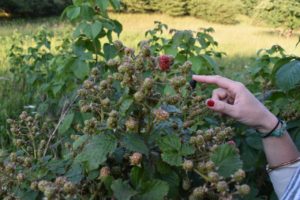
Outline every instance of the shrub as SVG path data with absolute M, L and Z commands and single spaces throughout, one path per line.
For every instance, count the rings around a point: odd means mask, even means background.
M 233 1 L 231 1 L 225 0 L 227 1 L 212 0 L 208 1 L 204 0 L 191 0 L 189 6 L 191 16 L 195 16 L 208 21 L 213 22 L 228 24 L 236 23 L 237 22 L 236 17 L 236 15 L 242 11 L 242 6 L 241 2 L 237 0 Z
M 155 5 L 156 1 L 148 0 L 123 0 L 122 2 L 124 5 L 126 10 L 130 12 L 152 12 L 157 10 Z
M 260 2 L 257 0 L 241 0 L 241 1 L 243 4 L 243 10 L 246 15 L 251 16 L 254 14 L 254 10 L 257 5 Z
M 180 16 L 187 15 L 188 13 L 188 5 L 189 1 L 187 0 L 164 0 L 160 9 L 160 11 L 167 14 L 171 16 Z
M 211 126 L 205 119 L 214 115 L 203 105 L 207 91 L 202 87 L 190 87 L 189 80 L 192 73 L 192 65 L 190 61 L 182 62 L 177 58 L 167 55 L 155 56 L 151 51 L 150 44 L 146 42 L 140 42 L 140 50 L 137 54 L 130 48 L 124 46 L 119 40 L 113 44 L 118 51 L 118 56 L 110 59 L 101 65 L 92 69 L 89 78 L 85 80 L 78 92 L 79 100 L 63 112 L 57 124 L 52 121 L 42 121 L 40 116 L 22 112 L 18 119 L 7 121 L 11 125 L 10 134 L 14 142 L 14 150 L 10 152 L 1 152 L 0 177 L 1 188 L 0 197 L 5 198 L 38 199 L 44 197 L 51 199 L 85 199 L 90 198 L 141 199 L 188 198 L 192 199 L 207 198 L 213 198 L 230 199 L 239 196 L 244 196 L 250 192 L 249 186 L 242 183 L 246 173 L 241 169 L 242 164 L 234 142 L 227 143 L 234 134 L 233 129 L 221 123 L 217 126 Z
M 275 27 L 283 27 L 290 30 L 293 30 L 300 27 L 300 2 L 296 0 L 264 0 L 256 7 L 255 12 L 255 16 L 256 20 L 261 20 Z

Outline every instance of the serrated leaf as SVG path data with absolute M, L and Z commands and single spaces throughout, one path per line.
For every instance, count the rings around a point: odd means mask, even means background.
M 125 114 L 132 104 L 133 103 L 133 99 L 131 98 L 127 98 L 123 100 L 121 105 L 120 108 L 120 112 L 125 115 Z
M 180 152 L 182 156 L 187 156 L 192 154 L 196 151 L 195 150 L 194 146 L 187 144 L 183 144 L 181 148 Z
M 276 85 L 281 89 L 284 91 L 288 91 L 300 85 L 300 61 L 298 60 L 294 60 L 284 65 L 279 69 L 278 70 L 276 74 Z
M 148 156 L 149 150 L 144 141 L 142 137 L 138 135 L 134 134 L 127 134 L 123 139 L 124 144 L 125 148 L 131 151 L 134 151 L 142 153 Z
M 162 160 L 171 165 L 172 166 L 180 166 L 182 163 L 182 156 L 177 152 L 165 152 L 161 154 Z
M 159 147 L 160 147 L 162 151 L 173 151 L 175 150 L 179 151 L 181 149 L 181 145 L 180 138 L 175 135 L 170 135 L 163 137 L 159 142 L 158 140 Z
M 111 135 L 107 135 L 104 134 L 100 135 L 93 136 L 85 146 L 83 150 L 75 159 L 75 161 L 82 163 L 87 165 L 87 170 L 91 171 L 98 168 L 100 164 L 101 164 L 106 161 L 107 157 L 108 154 L 113 152 L 116 148 L 117 146 L 117 142 L 115 137 Z
M 131 188 L 129 184 L 126 182 L 122 182 L 122 180 L 120 179 L 118 179 L 112 182 L 111 188 L 117 200 L 130 200 L 131 198 L 132 197 L 137 194 L 137 192 Z
M 141 200 L 163 200 L 164 198 L 167 194 L 169 190 L 169 186 L 168 185 L 165 181 L 157 180 L 152 180 L 147 182 L 142 186 L 142 190 L 141 194 L 136 197 L 136 199 Z
M 233 147 L 227 144 L 222 144 L 224 145 L 221 145 L 214 151 L 210 157 L 211 159 L 215 164 L 218 168 L 218 172 L 221 176 L 228 177 L 236 171 L 241 168 L 242 168 L 242 162 L 240 159 L 240 157 L 236 151 L 237 150 Z
M 80 164 L 78 163 L 73 163 L 71 167 L 67 172 L 65 175 L 65 178 L 66 176 L 68 180 L 76 184 L 77 183 L 79 183 L 82 179 L 84 177 L 82 173 L 82 169 Z
M 78 138 L 74 141 L 72 147 L 73 145 L 73 150 L 77 150 L 78 148 L 79 147 L 85 143 L 90 137 L 91 136 L 84 134 L 86 135 L 83 135 Z
M 69 129 L 73 121 L 74 117 L 74 113 L 68 113 L 70 114 L 66 115 L 59 127 L 58 130 L 59 134 L 63 134 L 67 132 Z
M 170 86 L 172 85 L 167 84 L 164 89 L 163 93 L 165 94 L 163 95 L 168 95 L 166 94 L 171 95 L 175 95 L 176 93 L 176 92 L 173 87 Z
M 162 109 L 170 113 L 181 113 L 181 110 L 176 107 L 177 106 L 171 105 L 164 105 L 160 107 L 162 108 Z

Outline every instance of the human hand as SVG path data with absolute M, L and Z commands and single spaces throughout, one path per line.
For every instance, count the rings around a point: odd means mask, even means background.
M 220 88 L 215 89 L 212 94 L 212 97 L 206 101 L 207 106 L 212 110 L 225 114 L 244 124 L 256 128 L 260 132 L 265 133 L 269 132 L 274 128 L 278 121 L 278 119 L 258 100 L 255 97 L 242 83 L 231 80 L 224 77 L 218 76 L 213 76 L 193 75 L 193 80 L 203 83 L 214 84 Z

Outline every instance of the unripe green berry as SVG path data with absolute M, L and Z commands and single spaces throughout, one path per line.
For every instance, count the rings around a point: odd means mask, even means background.
M 169 113 L 166 111 L 162 109 L 158 109 L 154 111 L 154 114 L 157 121 L 164 121 L 169 119 Z
M 196 199 L 202 199 L 207 191 L 207 189 L 204 185 L 203 187 L 201 186 L 199 187 L 198 187 L 194 189 L 192 194 L 195 198 Z
M 118 117 L 118 112 L 115 110 L 113 110 L 109 113 L 109 117 L 116 118 Z
M 100 178 L 104 178 L 110 175 L 111 172 L 109 167 L 105 166 L 106 167 L 102 167 L 100 170 Z
M 191 184 L 190 180 L 186 178 L 187 179 L 183 179 L 182 184 L 182 188 L 185 190 L 189 190 L 191 186 Z
M 24 181 L 25 177 L 26 176 L 22 173 L 19 173 L 16 178 L 17 178 L 17 181 L 20 182 Z
M 226 181 L 219 181 L 217 184 L 217 191 L 220 192 L 224 192 L 228 191 L 228 185 Z
M 83 84 L 83 87 L 86 89 L 91 89 L 93 87 L 94 83 L 93 82 L 89 80 L 85 80 Z
M 43 181 L 39 181 L 38 185 L 38 189 L 42 192 L 44 192 L 46 188 L 47 185 L 49 184 L 48 181 L 42 180 Z
M 143 88 L 148 89 L 148 90 L 152 89 L 154 82 L 155 81 L 151 78 L 146 78 L 143 83 Z
M 205 164 L 206 170 L 210 172 L 210 171 L 214 170 L 215 166 L 215 164 L 211 161 L 207 161 Z
M 208 178 L 210 182 L 215 183 L 217 183 L 219 181 L 219 177 L 218 173 L 214 172 L 209 172 L 208 174 Z
M 66 177 L 65 177 L 59 176 L 61 177 L 57 177 L 55 180 L 55 184 L 60 187 L 63 187 L 64 185 L 67 181 Z
M 247 195 L 248 194 L 249 194 L 251 189 L 250 188 L 247 184 L 244 184 L 240 186 L 237 186 L 238 193 L 243 196 Z
M 127 131 L 136 131 L 138 128 L 138 123 L 134 118 L 130 117 L 125 123 L 125 124 Z
M 63 187 L 64 192 L 68 194 L 74 194 L 76 192 L 76 188 L 74 184 L 71 182 L 66 182 Z
M 142 158 L 143 158 L 141 153 L 137 152 L 133 153 L 129 158 L 130 160 L 130 164 L 134 166 L 137 166 L 141 164 L 142 160 Z
M 32 181 L 34 182 L 31 182 L 30 188 L 33 190 L 37 190 L 38 188 L 38 182 L 36 181 Z
M 141 91 L 139 91 L 135 93 L 134 96 L 134 100 L 137 102 L 142 102 L 145 98 L 145 96 L 143 92 Z
M 240 170 L 236 171 L 232 177 L 234 181 L 239 182 L 241 182 L 246 176 L 245 172 L 243 171 L 245 170 L 239 169 Z
M 185 171 L 192 171 L 194 166 L 194 165 L 192 160 L 185 160 L 182 166 Z
M 108 107 L 110 104 L 110 99 L 108 98 L 104 98 L 106 99 L 101 100 L 101 105 L 104 107 Z

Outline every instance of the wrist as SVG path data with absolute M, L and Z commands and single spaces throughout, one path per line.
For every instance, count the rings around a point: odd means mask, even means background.
M 259 127 L 256 129 L 261 133 L 267 133 L 273 130 L 276 125 L 278 122 L 278 118 L 273 114 L 269 112 L 261 121 L 261 123 Z

